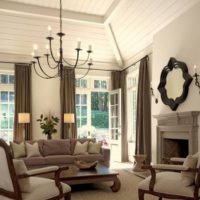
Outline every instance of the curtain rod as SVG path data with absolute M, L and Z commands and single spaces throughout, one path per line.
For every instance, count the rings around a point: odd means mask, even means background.
M 132 64 L 128 66 L 122 70 L 120 71 L 122 72 L 128 69 L 136 64 L 142 60 L 143 58 L 148 57 L 148 59 L 150 54 L 151 56 L 152 52 L 150 52 L 150 53 L 140 59 L 139 59 Z
M 4 61 L 0 61 L 0 63 L 7 64 L 29 64 L 29 65 L 32 63 L 18 62 Z M 90 69 L 90 70 L 103 71 L 112 71 L 110 72 L 115 71 L 121 71 L 119 70 L 105 69 L 91 68 Z M 83 69 L 87 70 L 87 68 L 78 67 L 75 69 Z

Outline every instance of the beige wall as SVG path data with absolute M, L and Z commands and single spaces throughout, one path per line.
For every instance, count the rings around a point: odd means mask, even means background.
M 200 3 L 199 3 L 181 16 L 175 20 L 156 34 L 153 41 L 153 62 L 152 77 L 153 85 L 158 86 L 160 78 L 160 74 L 163 68 L 167 64 L 170 57 L 174 57 L 178 60 L 183 61 L 187 64 L 188 68 L 190 74 L 193 75 L 194 72 L 193 67 L 195 65 L 200 66 L 200 27 L 199 23 L 200 15 Z M 194 84 L 194 79 L 190 86 L 188 96 L 186 100 L 178 107 L 177 112 L 197 110 L 200 110 L 200 97 L 199 92 L 197 88 Z M 163 104 L 159 97 L 159 103 L 155 104 L 152 100 L 152 115 L 168 113 L 172 112 L 169 107 Z M 152 118 L 152 146 L 153 162 L 157 161 L 156 160 L 156 120 Z M 158 94 L 158 90 L 154 92 Z
M 39 123 L 35 121 L 40 117 L 40 115 L 45 113 L 48 114 L 49 112 L 56 116 L 60 118 L 60 106 L 59 85 L 59 78 L 46 80 L 39 77 L 35 74 L 34 70 L 32 70 L 32 113 L 33 133 L 33 139 L 46 138 L 46 135 L 42 134 L 42 130 L 40 129 L 39 124 Z M 59 138 L 59 131 L 58 132 L 58 133 L 53 135 L 53 138 Z M 60 130 L 60 125 L 58 129 L 59 130 Z
M 32 68 L 32 113 L 33 133 L 33 139 L 46 138 L 46 135 L 42 134 L 42 130 L 41 130 L 38 122 L 36 122 L 36 121 L 42 113 L 46 113 L 47 114 L 50 112 L 56 116 L 60 118 L 60 80 L 59 78 L 51 79 L 43 79 L 39 77 L 35 74 L 34 70 Z M 110 76 L 110 72 L 98 71 L 90 71 L 88 76 L 99 76 L 103 77 L 106 76 Z M 57 134 L 53 134 L 53 138 L 59 138 L 60 136 L 60 123 L 58 127 L 58 132 Z M 84 74 L 86 70 L 82 71 L 84 70 L 77 72 L 77 74 Z

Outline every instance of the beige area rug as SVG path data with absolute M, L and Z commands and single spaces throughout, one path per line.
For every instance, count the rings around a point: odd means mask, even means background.
M 137 176 L 132 173 L 128 172 L 125 170 L 119 170 L 119 178 L 121 182 L 121 188 L 117 193 L 113 193 L 110 188 L 112 184 L 111 182 L 94 184 L 81 185 L 72 187 L 72 199 L 75 200 L 138 200 L 137 193 L 137 187 L 139 182 L 143 180 L 143 179 Z M 158 198 L 149 195 L 145 195 L 145 200 L 158 200 Z
M 149 170 L 147 170 L 140 172 L 134 172 L 132 168 L 129 168 L 124 170 L 135 175 L 139 177 L 144 179 L 145 178 L 149 176 L 151 174 Z

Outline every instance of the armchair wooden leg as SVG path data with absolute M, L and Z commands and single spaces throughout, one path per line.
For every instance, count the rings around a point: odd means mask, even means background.
M 71 200 L 71 192 L 69 193 L 66 195 L 65 195 L 64 199 L 67 200 Z
M 138 192 L 138 194 L 139 200 L 144 200 L 144 194 L 145 192 L 144 191 L 139 189 Z
M 159 200 L 162 200 L 162 197 L 159 197 Z

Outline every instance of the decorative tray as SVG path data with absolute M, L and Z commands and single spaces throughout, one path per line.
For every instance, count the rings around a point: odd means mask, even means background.
M 80 169 L 83 170 L 91 169 L 95 169 L 95 168 L 98 163 L 98 161 L 95 161 L 91 163 L 92 162 L 88 163 L 84 161 L 78 160 L 79 161 L 74 161 L 75 165 Z

